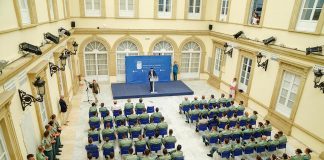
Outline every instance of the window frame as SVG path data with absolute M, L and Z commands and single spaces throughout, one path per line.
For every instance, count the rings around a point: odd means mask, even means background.
M 122 17 L 134 17 L 135 15 L 135 0 L 131 0 L 133 1 L 133 9 L 131 10 L 129 10 L 128 5 L 130 0 L 125 0 L 125 8 L 127 8 L 126 10 L 122 11 L 121 8 L 121 0 L 118 0 L 118 8 L 119 16 Z
M 186 0 L 185 3 L 185 19 L 192 20 L 204 20 L 205 18 L 205 13 L 206 9 L 205 11 L 206 5 L 206 0 L 200 0 L 200 9 L 199 7 L 200 12 L 198 13 L 189 13 L 190 1 L 191 0 Z M 195 5 L 196 4 L 196 0 L 194 0 Z
M 106 17 L 106 4 L 105 0 L 99 0 L 100 2 L 100 12 L 99 10 L 100 15 L 88 15 L 86 11 L 86 0 L 79 0 L 80 6 L 80 11 L 81 17 Z M 92 0 L 93 3 L 94 0 Z
M 163 18 L 161 19 L 166 18 L 170 18 L 172 17 L 173 7 L 172 2 L 174 1 L 170 0 L 169 0 L 169 4 L 170 8 L 169 6 L 169 11 L 167 12 L 166 10 L 167 6 L 166 8 L 167 4 L 167 0 L 162 0 L 163 2 L 162 7 L 163 5 L 163 11 L 158 10 L 160 9 L 160 5 L 159 0 L 157 0 L 158 4 L 157 5 L 158 18 Z
M 29 14 L 30 24 L 24 24 L 22 18 L 22 14 L 20 8 L 20 0 L 14 0 L 14 6 L 17 20 L 19 28 L 27 28 L 35 26 L 38 22 L 37 13 L 36 11 L 35 0 L 25 0 L 27 1 L 28 9 Z
M 140 52 L 139 47 L 136 43 L 131 40 L 124 40 L 119 43 L 116 48 L 116 76 L 117 81 L 124 81 L 127 79 L 125 78 L 126 72 L 126 65 L 123 70 L 122 69 L 121 70 L 119 66 L 123 65 L 123 63 L 120 64 L 118 61 L 119 60 L 123 60 L 125 63 L 126 57 L 127 56 L 136 56 L 140 55 Z M 122 43 L 129 43 L 135 46 L 137 50 L 132 51 L 128 48 L 125 50 L 118 50 L 118 49 Z M 123 71 L 125 72 L 123 73 L 119 73 L 119 71 Z M 118 56 L 122 54 L 122 57 L 120 57 Z M 127 48 L 129 45 L 130 44 L 127 44 Z
M 68 0 L 62 0 L 64 11 L 64 17 L 66 18 L 70 18 L 70 1 Z
M 215 50 L 214 64 L 213 67 L 213 75 L 219 78 L 220 78 L 222 73 L 221 69 L 222 71 L 223 57 L 223 53 L 222 55 L 223 50 L 222 48 L 216 47 Z M 216 70 L 216 65 L 217 64 L 218 64 L 217 67 L 218 66 Z M 219 62 L 217 63 L 215 62 Z
M 227 14 L 225 18 L 223 19 L 221 18 L 222 14 L 221 14 L 223 6 L 222 8 L 222 5 L 224 0 L 223 0 L 219 0 L 217 4 L 217 8 L 218 8 L 216 15 L 216 21 L 221 22 L 228 22 L 229 20 L 230 11 L 231 5 L 232 0 L 226 0 L 224 1 L 227 1 Z
M 0 157 L 1 159 L 5 157 L 6 157 L 6 159 L 10 158 L 6 143 L 4 136 L 2 127 L 0 125 L 0 146 L 1 144 L 4 151 L 2 155 L 0 155 Z
M 57 21 L 58 19 L 58 13 L 57 0 L 45 0 L 47 1 L 48 17 L 48 18 L 50 22 Z M 52 11 L 51 11 L 51 6 L 50 2 L 52 2 Z M 50 13 L 52 12 L 53 12 L 54 13 Z M 53 18 L 52 15 L 53 14 Z
M 304 2 L 303 0 L 295 0 L 294 8 L 293 9 L 291 19 L 290 17 L 291 21 L 290 22 L 288 31 L 299 32 L 309 34 L 321 34 L 324 24 L 324 14 L 323 9 L 324 11 L 324 5 L 322 6 L 322 10 L 316 25 L 315 30 L 316 31 L 303 31 L 296 29 L 297 27 L 300 16 L 302 13 L 303 6 Z
M 255 0 L 247 0 L 246 6 L 247 5 L 245 13 L 244 24 L 245 25 L 257 27 L 261 27 L 263 26 L 263 22 L 266 14 L 265 15 L 267 4 L 267 0 L 263 0 L 261 15 L 259 20 L 259 24 L 255 25 L 250 23 L 250 18 L 252 13 L 251 11 L 253 3 L 251 3 Z

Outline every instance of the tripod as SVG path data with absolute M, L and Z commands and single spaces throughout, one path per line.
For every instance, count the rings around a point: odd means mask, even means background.
M 87 101 L 82 101 L 84 102 L 88 102 L 90 105 L 90 102 L 93 100 L 90 100 L 89 95 L 89 87 L 90 83 L 86 80 L 84 80 L 86 85 L 87 99 Z

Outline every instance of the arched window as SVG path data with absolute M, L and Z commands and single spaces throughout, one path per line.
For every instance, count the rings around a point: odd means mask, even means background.
M 173 54 L 174 50 L 172 46 L 169 42 L 165 41 L 160 41 L 160 42 L 155 44 L 153 51 L 153 55 L 171 55 L 172 58 L 173 56 Z
M 86 46 L 84 50 L 85 56 L 85 68 L 86 78 L 89 80 L 95 79 L 100 80 L 108 80 L 108 68 L 107 51 L 106 47 L 100 42 L 96 41 L 93 41 L 86 45 Z
M 124 41 L 119 44 L 116 51 L 116 57 L 117 75 L 117 81 L 125 81 L 125 57 L 128 56 L 137 56 L 139 53 L 138 48 L 133 42 L 126 40 L 128 41 Z
M 195 42 L 192 42 L 192 41 L 185 44 L 182 50 L 181 59 L 181 76 L 184 78 L 199 78 L 199 74 L 200 62 L 201 49 L 199 45 Z

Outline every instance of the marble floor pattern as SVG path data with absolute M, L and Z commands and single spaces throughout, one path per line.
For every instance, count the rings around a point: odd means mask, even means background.
M 194 125 L 185 123 L 184 115 L 180 115 L 178 112 L 178 106 L 185 96 L 171 96 L 167 97 L 162 97 L 144 98 L 145 105 L 152 104 L 159 108 L 169 126 L 169 129 L 174 129 L 174 135 L 177 139 L 177 144 L 181 144 L 186 160 L 211 160 L 212 158 L 205 156 L 209 153 L 210 147 L 207 147 L 202 143 L 201 134 L 194 132 Z M 62 139 L 64 146 L 62 154 L 59 158 L 62 160 L 86 160 L 86 155 L 85 146 L 87 143 L 87 132 L 89 128 L 88 121 L 88 111 L 90 104 L 87 100 L 87 93 L 85 90 L 85 86 L 81 86 L 78 94 L 73 97 L 68 120 L 70 121 L 68 126 L 63 126 Z M 206 80 L 196 80 L 194 81 L 185 81 L 186 84 L 194 91 L 196 96 L 206 95 L 206 97 L 213 93 L 216 97 L 220 97 L 221 91 L 217 90 L 209 85 L 208 85 Z M 99 98 L 99 102 L 105 103 L 109 110 L 113 102 L 110 85 L 107 81 L 106 83 L 100 83 L 101 92 Z M 287 153 L 294 156 L 294 149 L 299 148 L 304 149 L 306 146 L 292 137 L 288 137 L 288 143 Z M 127 100 L 118 100 L 118 105 L 123 105 Z M 115 153 L 116 159 L 121 159 L 120 155 L 116 149 Z M 260 115 L 258 120 L 262 121 L 264 115 Z M 132 103 L 136 103 L 139 99 L 132 99 Z M 99 159 L 103 160 L 102 153 L 101 151 Z M 89 98 L 93 100 L 92 96 L 89 91 Z M 191 99 L 195 96 L 191 96 L 187 96 Z M 249 113 L 253 110 L 248 109 Z M 318 156 L 317 154 L 312 157 Z M 275 128 L 274 131 L 278 131 Z

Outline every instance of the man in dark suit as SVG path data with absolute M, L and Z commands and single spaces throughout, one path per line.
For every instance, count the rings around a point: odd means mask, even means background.
M 153 90 L 153 81 L 152 83 L 151 78 L 158 76 L 157 75 L 153 68 L 150 68 L 150 70 L 148 74 L 150 83 L 150 92 L 154 91 Z
M 64 99 L 64 96 L 61 96 L 59 102 L 61 110 L 62 117 L 63 119 L 62 118 L 62 123 L 65 125 L 67 125 L 67 121 L 66 120 L 67 116 L 66 111 L 67 113 L 67 105 Z

